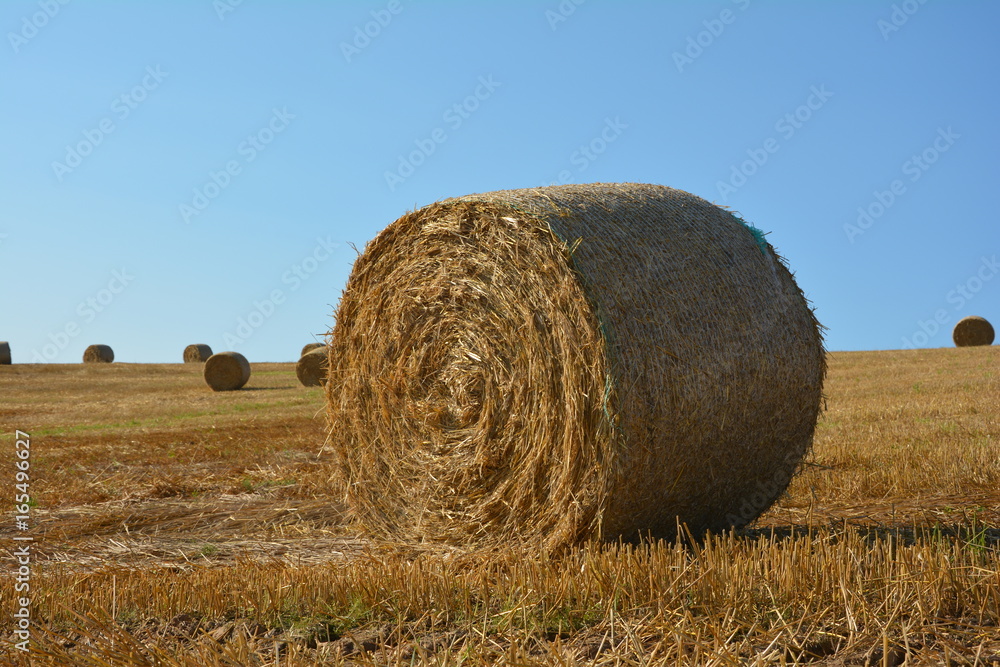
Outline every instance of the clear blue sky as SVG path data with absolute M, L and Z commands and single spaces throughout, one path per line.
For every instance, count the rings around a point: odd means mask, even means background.
M 278 2 L 269 0 L 164 2 L 6 1 L 0 5 L 0 129 L 0 340 L 10 340 L 15 361 L 77 362 L 88 343 L 107 343 L 123 362 L 176 362 L 188 342 L 241 351 L 252 361 L 293 360 L 304 343 L 327 331 L 357 249 L 407 210 L 450 196 L 558 182 L 633 181 L 670 185 L 731 207 L 760 228 L 787 259 L 827 329 L 828 348 L 841 350 L 950 346 L 950 327 L 964 315 L 981 315 L 1000 325 L 1000 228 L 994 203 L 1000 166 L 998 77 L 1000 6 L 997 2 L 771 2 L 760 0 L 697 2 L 560 1 L 528 2 Z

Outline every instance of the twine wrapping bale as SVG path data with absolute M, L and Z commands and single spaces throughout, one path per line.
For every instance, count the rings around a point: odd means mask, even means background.
M 309 343 L 304 346 L 300 354 L 300 358 L 304 356 L 310 352 L 321 348 L 325 348 L 325 345 L 322 343 L 315 342 L 313 343 Z
M 302 356 L 296 365 L 296 374 L 301 384 L 308 387 L 313 386 L 320 386 L 325 383 L 327 376 L 327 353 L 325 349 L 314 349 Z M 320 346 L 322 348 L 326 346 Z
M 210 346 L 203 344 L 192 344 L 185 347 L 183 354 L 183 359 L 184 363 L 199 363 L 206 362 L 213 354 Z
M 9 343 L 5 341 L 0 341 L 0 365 L 10 365 L 12 361 L 11 353 Z
M 111 346 L 100 344 L 95 344 L 87 347 L 83 355 L 83 363 L 110 363 L 114 361 L 114 354 Z
M 977 316 L 970 316 L 962 319 L 954 326 L 952 338 L 957 347 L 991 345 L 995 338 L 995 332 L 993 326 L 984 318 Z
M 745 525 L 766 510 L 784 490 L 811 444 L 820 407 L 825 361 L 820 325 L 786 266 L 760 232 L 728 212 L 686 192 L 651 184 L 590 184 L 495 192 L 446 200 L 404 215 L 372 240 L 354 265 L 337 312 L 328 352 L 330 441 L 352 510 L 375 536 L 487 547 L 518 541 L 553 549 L 582 540 L 673 536 L 680 521 L 696 532 Z
M 211 355 L 205 363 L 204 374 L 205 381 L 213 391 L 229 391 L 241 389 L 249 380 L 251 373 L 250 364 L 242 354 L 232 351 L 225 351 Z

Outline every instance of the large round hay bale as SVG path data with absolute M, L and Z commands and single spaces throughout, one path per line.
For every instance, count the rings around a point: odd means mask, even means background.
M 5 341 L 0 341 L 0 365 L 10 365 L 12 361 L 11 353 L 9 343 Z
M 250 364 L 242 354 L 232 351 L 225 351 L 211 355 L 205 363 L 204 372 L 204 378 L 211 389 L 215 391 L 229 391 L 241 389 L 249 380 L 251 373 Z
M 993 326 L 984 318 L 977 316 L 970 316 L 962 319 L 954 326 L 952 338 L 957 347 L 991 345 L 995 338 L 995 332 Z
M 212 352 L 211 347 L 205 344 L 192 344 L 185 347 L 183 354 L 183 359 L 184 363 L 201 363 L 206 362 L 208 358 L 212 356 Z
M 298 379 L 303 386 L 320 386 L 325 383 L 327 375 L 327 353 L 324 346 L 320 346 L 324 349 L 315 349 L 303 355 L 296 364 L 296 374 Z
M 310 352 L 321 348 L 325 348 L 325 344 L 316 342 L 312 343 L 309 343 L 304 346 L 303 347 L 300 354 L 300 357 L 304 356 Z
M 445 200 L 402 216 L 371 241 L 354 265 L 337 312 L 328 353 L 329 438 L 350 506 L 373 535 L 488 547 L 518 541 L 556 548 L 590 538 L 672 537 L 679 521 L 695 532 L 745 525 L 766 510 L 784 490 L 812 443 L 826 366 L 820 326 L 787 267 L 760 232 L 727 211 L 683 191 L 645 184 L 590 184 L 495 192 Z
M 83 363 L 110 363 L 114 361 L 114 354 L 111 346 L 100 344 L 95 344 L 87 347 L 83 355 Z

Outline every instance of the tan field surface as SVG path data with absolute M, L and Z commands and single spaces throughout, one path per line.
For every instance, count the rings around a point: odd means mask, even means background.
M 198 364 L 0 365 L 0 478 L 10 503 L 0 528 L 4 560 L 0 594 L 0 665 L 323 665 L 327 664 L 552 665 L 1000 665 L 1000 347 L 931 350 L 830 353 L 826 397 L 813 452 L 783 498 L 747 530 L 674 544 L 590 545 L 549 559 L 523 553 L 470 554 L 412 544 L 373 544 L 350 518 L 331 473 L 322 387 L 301 387 L 292 363 L 259 363 L 242 391 L 212 393 Z M 30 543 L 30 652 L 16 649 L 17 549 Z M 16 429 L 30 435 L 30 507 L 23 531 L 15 522 Z

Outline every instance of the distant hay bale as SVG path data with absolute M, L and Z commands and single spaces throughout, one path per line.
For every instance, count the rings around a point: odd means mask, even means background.
M 766 510 L 785 489 L 812 442 L 826 366 L 820 326 L 788 269 L 759 231 L 728 212 L 684 191 L 644 184 L 590 184 L 494 192 L 446 200 L 404 215 L 375 237 L 356 261 L 337 311 L 328 352 L 329 379 L 326 386 L 330 443 L 351 509 L 375 536 L 486 547 L 518 541 L 555 549 L 587 539 L 672 537 L 680 521 L 696 532 L 745 525 Z
M 114 361 L 114 354 L 111 346 L 100 344 L 96 344 L 88 346 L 83 355 L 83 363 L 110 363 Z
M 976 316 L 970 316 L 962 319 L 954 327 L 952 336 L 954 342 L 957 347 L 992 345 L 995 338 L 995 332 L 993 327 L 986 319 Z
M 0 365 L 10 365 L 12 361 L 11 353 L 9 343 L 5 341 L 0 341 Z
M 301 384 L 305 386 L 320 386 L 325 383 L 327 375 L 327 353 L 325 349 L 315 349 L 301 356 L 296 365 L 296 374 Z
M 309 343 L 304 346 L 300 354 L 300 357 L 304 356 L 308 353 L 316 349 L 325 348 L 325 344 L 319 343 L 313 342 L 315 343 Z
M 204 372 L 204 378 L 213 391 L 228 391 L 237 390 L 243 387 L 249 379 L 251 374 L 251 367 L 246 358 L 241 353 L 230 351 L 225 351 L 211 355 L 205 363 Z
M 183 359 L 184 363 L 198 363 L 205 362 L 213 354 L 210 346 L 203 344 L 192 344 L 185 347 L 183 354 Z

